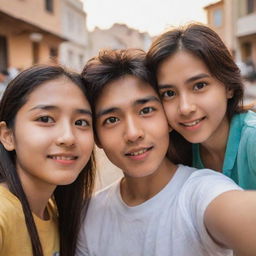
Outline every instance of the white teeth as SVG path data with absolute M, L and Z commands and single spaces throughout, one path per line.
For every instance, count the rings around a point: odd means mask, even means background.
M 52 156 L 52 159 L 59 160 L 73 160 L 76 158 L 73 156 Z
M 188 126 L 189 127 L 193 126 L 197 124 L 202 120 L 200 119 L 199 119 L 195 121 L 190 123 L 183 123 L 184 126 Z
M 145 153 L 147 150 L 148 149 L 143 149 L 141 150 L 136 152 L 130 153 L 130 155 L 135 156 Z

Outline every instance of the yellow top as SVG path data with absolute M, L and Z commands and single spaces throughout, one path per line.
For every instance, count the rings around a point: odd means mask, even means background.
M 0 256 L 32 256 L 32 250 L 31 241 L 28 233 L 22 208 L 21 204 L 17 197 L 11 193 L 8 189 L 1 185 L 0 186 Z M 50 215 L 50 220 L 43 220 L 39 218 L 35 215 L 33 215 L 35 222 L 39 235 L 43 250 L 45 256 L 55 256 L 59 255 L 59 238 L 58 227 L 57 210 L 52 200 L 50 200 L 47 207 Z

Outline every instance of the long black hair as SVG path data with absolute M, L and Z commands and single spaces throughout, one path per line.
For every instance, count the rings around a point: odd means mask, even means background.
M 89 200 L 93 190 L 94 185 L 95 169 L 94 155 L 92 153 L 91 157 L 86 165 L 80 173 L 76 180 L 71 184 L 63 186 L 57 186 L 53 195 L 58 210 L 59 220 L 60 248 L 60 256 L 71 256 L 75 254 L 76 242 L 78 234 L 80 222 L 80 216 L 83 205 L 88 206 Z M 31 92 L 44 82 L 50 81 L 61 77 L 65 77 L 69 79 L 81 89 L 87 98 L 87 92 L 83 84 L 82 78 L 77 74 L 71 73 L 58 66 L 34 66 L 20 73 L 15 79 L 10 82 L 5 91 L 0 103 L 0 121 L 5 121 L 8 128 L 13 129 L 15 125 L 15 118 L 18 111 L 26 102 Z M 37 230 L 30 207 L 19 177 L 16 170 L 16 160 L 15 151 L 8 152 L 0 142 L 0 182 L 5 182 L 8 186 L 9 190 L 20 200 L 25 217 L 26 224 L 31 241 L 32 246 L 33 256 L 43 256 L 43 251 Z

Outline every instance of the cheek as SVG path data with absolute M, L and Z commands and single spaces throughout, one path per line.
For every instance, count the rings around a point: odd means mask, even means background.
M 79 136 L 78 135 L 79 143 L 81 146 L 83 152 L 88 153 L 89 157 L 90 156 L 94 146 L 94 139 L 93 132 L 89 132 L 91 133 L 87 133 Z
M 48 135 L 50 134 L 46 134 L 43 132 L 34 131 L 31 129 L 24 132 L 25 131 L 23 130 L 27 128 L 25 126 L 24 129 L 20 130 L 19 131 L 15 133 L 15 145 L 16 151 L 29 151 L 38 152 L 42 150 L 42 147 L 43 149 L 45 145 L 48 145 L 51 140 L 51 136 Z
M 168 121 L 164 112 L 162 112 L 161 115 L 158 116 L 158 118 L 148 124 L 147 125 L 148 128 L 149 126 L 152 132 L 152 133 L 157 134 L 159 137 L 159 139 L 164 137 L 168 137 L 169 135 L 169 130 Z
M 175 115 L 176 109 L 174 105 L 169 103 L 170 102 L 163 102 L 163 105 L 166 116 L 167 119 L 169 124 L 170 124 L 174 121 L 174 117 Z

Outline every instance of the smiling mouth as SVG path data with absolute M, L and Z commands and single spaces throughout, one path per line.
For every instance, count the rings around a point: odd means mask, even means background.
M 182 125 L 186 127 L 191 127 L 196 125 L 201 122 L 201 121 L 205 119 L 205 117 L 203 117 L 203 118 L 195 120 L 196 121 L 184 123 L 179 123 Z
M 75 156 L 49 156 L 51 155 L 47 156 L 47 157 L 52 159 L 55 160 L 75 160 L 79 157 Z
M 150 150 L 154 147 L 152 146 L 153 147 L 146 148 L 136 151 L 124 154 L 127 156 L 136 156 L 141 155 Z

